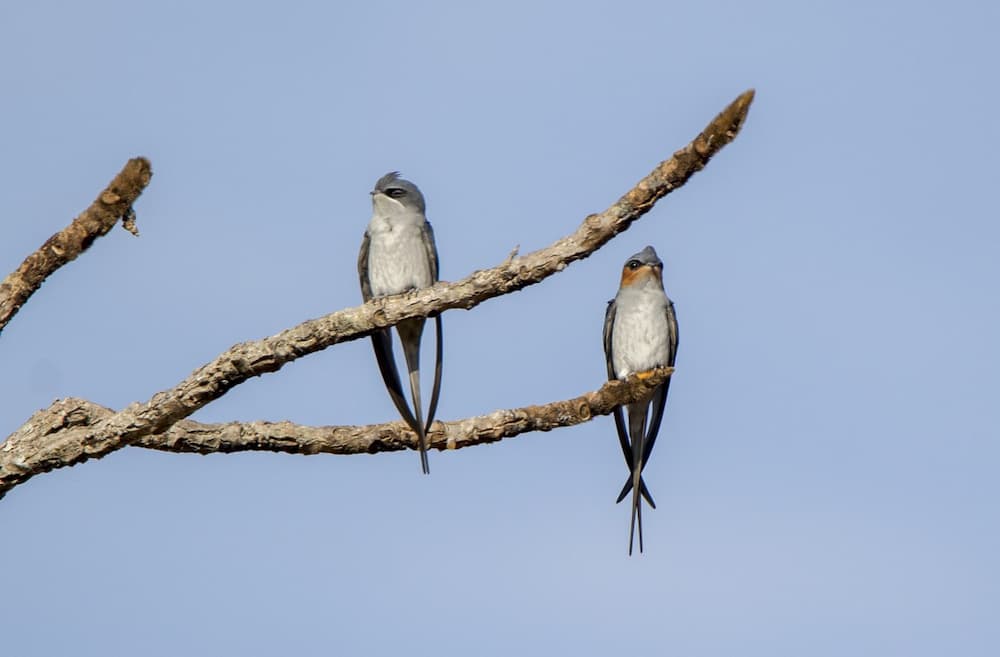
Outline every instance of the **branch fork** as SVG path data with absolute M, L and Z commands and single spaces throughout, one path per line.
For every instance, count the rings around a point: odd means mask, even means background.
M 349 454 L 415 449 L 415 437 L 399 422 L 356 427 L 309 427 L 286 422 L 206 424 L 186 420 L 188 416 L 252 377 L 276 371 L 292 361 L 340 343 L 362 338 L 379 328 L 457 308 L 470 309 L 486 301 L 536 284 L 595 252 L 651 209 L 660 198 L 681 186 L 739 133 L 755 94 L 751 89 L 735 99 L 693 141 L 663 162 L 604 212 L 588 215 L 574 232 L 542 249 L 520 256 L 516 247 L 502 263 L 453 282 L 441 282 L 413 293 L 381 298 L 306 321 L 270 337 L 236 344 L 171 388 L 117 412 L 82 399 L 61 399 L 35 414 L 0 445 L 0 496 L 36 475 L 102 456 L 131 445 L 164 451 L 201 453 L 248 451 Z M 136 235 L 134 203 L 150 181 L 152 170 L 146 158 L 132 158 L 88 209 L 46 243 L 0 284 L 0 332 L 48 276 L 75 258 L 120 220 L 125 228 Z M 615 407 L 642 399 L 672 373 L 668 367 L 641 378 L 607 382 L 600 389 L 569 400 L 506 410 L 449 422 L 435 422 L 428 437 L 435 449 L 456 449 L 517 436 L 522 433 L 575 425 L 612 412 Z

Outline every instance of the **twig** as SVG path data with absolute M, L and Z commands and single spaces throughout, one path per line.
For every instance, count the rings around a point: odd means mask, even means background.
M 131 159 L 92 204 L 61 231 L 53 235 L 35 252 L 27 257 L 20 266 L 0 283 L 0 333 L 29 298 L 52 273 L 81 254 L 98 238 L 108 233 L 120 218 L 125 228 L 136 235 L 134 203 L 150 181 L 152 174 L 151 165 L 147 159 L 139 157 Z

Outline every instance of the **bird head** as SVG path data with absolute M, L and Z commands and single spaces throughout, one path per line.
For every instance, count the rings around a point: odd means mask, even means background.
M 627 287 L 654 283 L 662 288 L 662 276 L 663 264 L 652 246 L 646 246 L 643 250 L 629 257 L 623 267 L 621 277 L 621 287 Z
M 373 207 L 377 210 L 387 214 L 393 214 L 403 211 L 416 211 L 422 214 L 425 213 L 425 203 L 424 198 L 418 187 L 413 183 L 400 177 L 399 172 L 390 172 L 381 177 L 376 183 L 375 187 L 371 192 Z

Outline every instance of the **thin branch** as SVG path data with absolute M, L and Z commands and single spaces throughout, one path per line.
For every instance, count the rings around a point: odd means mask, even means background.
M 417 448 L 416 437 L 403 422 L 358 426 L 310 427 L 287 422 L 264 422 L 208 424 L 182 419 L 164 432 L 144 436 L 134 441 L 133 446 L 170 452 L 207 454 L 249 451 L 264 451 L 300 454 L 368 454 Z M 584 423 L 597 416 L 610 414 L 614 408 L 648 398 L 656 387 L 672 374 L 673 368 L 660 368 L 641 378 L 634 376 L 624 381 L 609 381 L 599 389 L 568 400 L 498 411 L 457 421 L 435 422 L 428 436 L 431 447 L 441 450 L 462 448 L 501 440 L 529 432 L 545 431 Z M 61 440 L 59 450 L 49 449 L 49 438 L 70 428 L 92 426 L 114 415 L 114 410 L 84 400 L 71 398 L 58 401 L 49 408 L 38 412 L 0 447 L 0 495 L 38 473 L 79 463 L 89 458 L 89 446 L 80 433 L 75 433 L 76 441 Z
M 741 95 L 721 113 L 693 141 L 658 166 L 605 212 L 587 217 L 576 231 L 546 248 L 507 261 L 491 269 L 478 271 L 455 283 L 443 282 L 413 293 L 375 299 L 359 307 L 342 310 L 306 322 L 265 339 L 237 344 L 172 388 L 87 425 L 67 424 L 52 429 L 32 453 L 22 453 L 17 464 L 4 457 L 5 444 L 0 450 L 0 481 L 10 477 L 18 484 L 34 474 L 89 458 L 98 458 L 148 436 L 160 433 L 252 377 L 276 371 L 289 362 L 339 343 L 364 337 L 377 328 L 393 325 L 406 318 L 421 317 L 455 308 L 471 309 L 486 300 L 518 290 L 541 281 L 575 261 L 587 257 L 646 213 L 656 201 L 685 183 L 695 173 L 704 167 L 714 154 L 735 138 L 744 122 L 754 95 L 752 90 Z
M 29 298 L 52 273 L 81 254 L 98 238 L 108 233 L 118 220 L 122 220 L 124 228 L 136 235 L 135 216 L 132 206 L 149 182 L 152 175 L 151 165 L 147 159 L 139 157 L 131 159 L 92 204 L 61 231 L 53 235 L 35 252 L 27 257 L 20 266 L 0 283 L 0 333 Z

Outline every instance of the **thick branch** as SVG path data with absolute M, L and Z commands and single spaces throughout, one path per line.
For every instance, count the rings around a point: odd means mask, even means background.
M 605 212 L 588 216 L 575 232 L 545 248 L 522 257 L 509 258 L 493 269 L 478 271 L 455 283 L 444 282 L 409 294 L 376 299 L 358 307 L 342 310 L 306 322 L 268 338 L 233 346 L 171 389 L 158 393 L 145 403 L 133 405 L 90 424 L 79 425 L 71 421 L 48 432 L 30 459 L 14 462 L 4 458 L 5 445 L 0 448 L 0 482 L 14 472 L 16 483 L 58 465 L 102 456 L 151 435 L 161 433 L 249 378 L 273 371 L 298 358 L 342 342 L 362 338 L 374 329 L 395 324 L 404 319 L 425 316 L 455 308 L 472 308 L 486 300 L 518 290 L 541 281 L 575 261 L 587 257 L 646 213 L 660 198 L 684 184 L 695 173 L 704 167 L 713 155 L 737 136 L 753 98 L 753 90 L 743 93 L 719 115 L 693 141 L 658 166 Z M 59 455 L 74 452 L 79 444 L 84 446 L 83 452 L 68 461 Z M 17 472 L 30 473 L 25 477 L 16 476 Z
M 152 172 L 150 162 L 142 157 L 131 159 L 92 204 L 61 231 L 53 235 L 35 252 L 27 257 L 20 266 L 0 283 L 0 333 L 32 294 L 37 291 L 46 278 L 86 250 L 97 238 L 107 234 L 120 218 L 123 222 L 123 226 L 136 235 L 132 206 L 151 179 Z
M 264 422 L 208 424 L 183 419 L 162 433 L 143 436 L 134 442 L 134 446 L 164 451 L 206 454 L 248 451 L 267 451 L 300 454 L 357 454 L 416 449 L 416 436 L 401 422 L 361 426 L 312 427 L 286 422 Z M 625 381 L 610 381 L 598 390 L 567 400 L 507 410 L 451 422 L 435 422 L 428 436 L 432 449 L 456 449 L 496 441 L 529 432 L 544 431 L 581 424 L 597 416 L 610 414 L 614 408 L 649 397 L 655 387 L 671 376 L 672 368 L 654 370 L 647 378 L 632 377 Z M 0 496 L 14 486 L 39 473 L 81 462 L 89 458 L 90 445 L 76 432 L 77 441 L 61 440 L 59 451 L 48 448 L 49 437 L 70 428 L 92 426 L 116 414 L 110 409 L 81 399 L 64 399 L 37 413 L 0 447 Z

